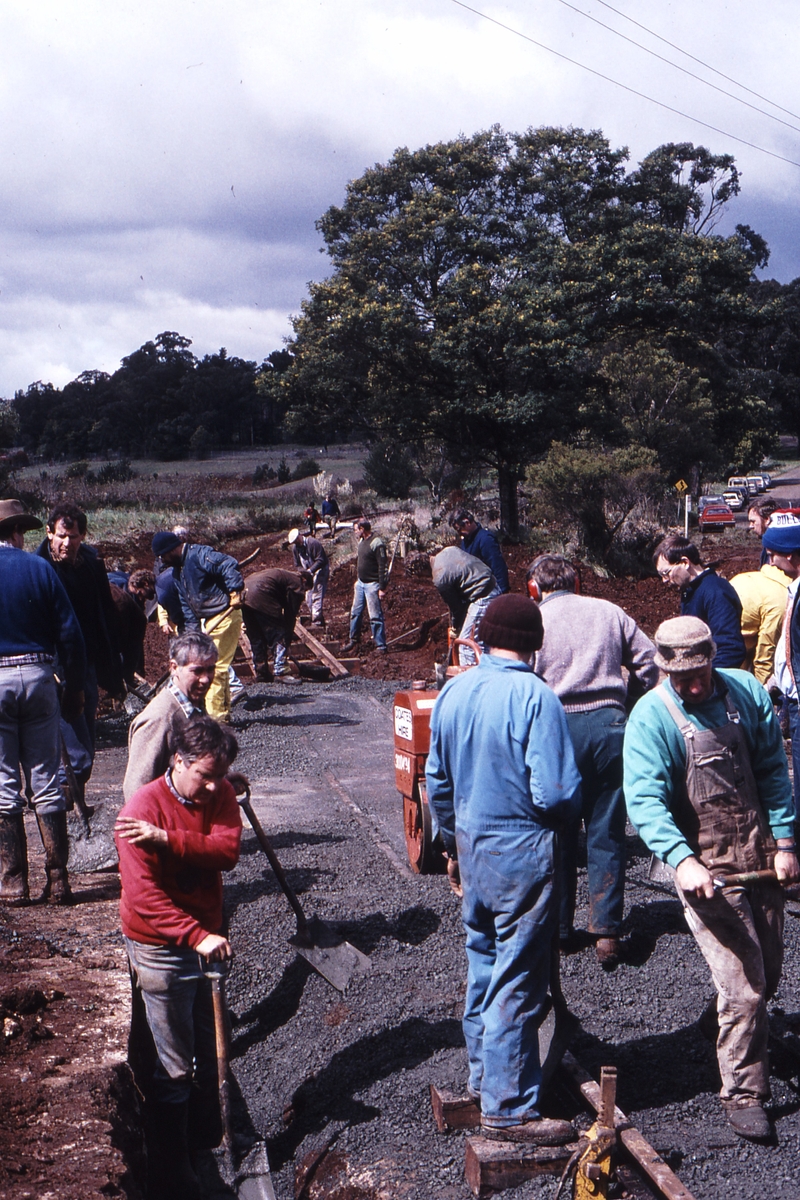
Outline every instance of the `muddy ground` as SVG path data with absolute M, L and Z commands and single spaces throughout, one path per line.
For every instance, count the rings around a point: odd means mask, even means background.
M 392 681 L 429 677 L 446 644 L 446 620 L 441 620 L 425 646 L 378 656 L 363 648 L 359 678 L 328 684 L 255 685 L 233 719 L 258 812 L 306 906 L 343 926 L 351 941 L 372 958 L 372 968 L 342 996 L 311 971 L 286 943 L 294 923 L 249 830 L 240 865 L 227 882 L 227 903 L 237 961 L 228 987 L 234 1026 L 234 1067 L 256 1128 L 266 1136 L 279 1199 L 379 1200 L 395 1197 L 465 1199 L 462 1136 L 436 1134 L 428 1105 L 428 1085 L 460 1086 L 466 1071 L 460 1023 L 465 971 L 458 907 L 442 878 L 413 876 L 407 866 L 391 756 Z M 74 875 L 77 904 L 71 909 L 0 910 L 0 1019 L 0 1197 L 4 1200 L 86 1200 L 115 1195 L 139 1199 L 142 1164 L 136 1100 L 124 1065 L 128 1015 L 128 983 L 117 920 L 118 879 L 110 870 Z M 674 897 L 646 880 L 647 857 L 632 838 L 625 962 L 611 975 L 598 970 L 590 947 L 564 959 L 564 990 L 583 1027 L 575 1053 L 594 1075 L 608 1061 L 620 1067 L 620 1102 L 700 1200 L 726 1195 L 796 1200 L 800 1126 L 796 1062 L 777 1061 L 773 1085 L 780 1144 L 767 1148 L 744 1145 L 729 1133 L 717 1109 L 715 1055 L 694 1024 L 712 989 Z M 89 799 L 101 803 L 88 841 L 77 817 L 70 817 L 77 866 L 102 866 L 124 766 L 125 721 L 108 714 Z M 584 591 L 620 602 L 649 631 L 677 610 L 677 597 L 658 581 L 607 581 L 584 572 Z M 444 611 L 429 582 L 407 577 L 398 562 L 386 606 L 389 639 Z M 800 1031 L 796 986 L 800 956 L 798 918 L 787 918 L 787 967 L 774 1018 L 783 1031 Z M 334 574 L 326 606 L 332 647 L 345 639 L 354 567 L 347 564 Z M 727 554 L 723 538 L 705 546 L 727 575 L 757 566 L 757 548 Z M 165 643 L 148 631 L 148 678 L 157 679 L 165 662 Z M 258 566 L 289 564 L 278 537 L 268 537 Z M 521 590 L 528 554 L 509 547 L 513 587 Z M 507 1192 L 513 1199 L 553 1195 L 550 1179 Z M 38 835 L 30 816 L 28 834 L 41 883 Z M 226 548 L 241 558 L 258 544 L 251 537 Z M 145 542 L 130 555 L 142 565 L 148 560 Z

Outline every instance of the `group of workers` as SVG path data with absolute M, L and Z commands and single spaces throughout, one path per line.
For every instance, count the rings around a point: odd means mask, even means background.
M 783 884 L 800 880 L 794 824 L 795 810 L 781 728 L 766 684 L 778 682 L 787 698 L 798 756 L 800 739 L 795 669 L 800 670 L 800 524 L 790 520 L 765 523 L 763 568 L 728 582 L 703 563 L 695 545 L 675 535 L 661 541 L 653 560 L 661 579 L 681 590 L 681 616 L 662 622 L 652 642 L 616 604 L 579 594 L 574 567 L 562 555 L 540 555 L 528 568 L 526 595 L 503 593 L 496 583 L 470 595 L 466 587 L 484 564 L 459 564 L 457 548 L 442 549 L 432 560 L 433 579 L 462 628 L 484 650 L 477 667 L 449 680 L 433 709 L 425 783 L 435 826 L 445 846 L 448 875 L 462 893 L 469 977 L 463 1025 L 469 1058 L 468 1091 L 479 1104 L 486 1137 L 553 1144 L 576 1136 L 570 1124 L 541 1116 L 538 1032 L 547 1001 L 554 937 L 567 949 L 573 941 L 578 830 L 586 829 L 590 932 L 602 967 L 612 968 L 621 960 L 626 817 L 651 853 L 671 869 L 689 928 L 708 966 L 718 996 L 701 1018 L 701 1028 L 714 1030 L 724 1109 L 733 1131 L 750 1141 L 770 1140 L 767 1002 L 778 988 L 783 958 Z M 776 584 L 775 571 L 783 571 L 781 606 L 762 600 Z M 461 568 L 461 612 L 448 599 Z M 468 620 L 466 600 L 483 605 L 475 620 Z
M 659 544 L 654 561 L 661 578 L 681 589 L 682 616 L 661 623 L 652 642 L 620 607 L 579 593 L 575 569 L 562 555 L 542 554 L 528 568 L 526 594 L 512 594 L 498 542 L 468 512 L 451 519 L 462 541 L 431 556 L 431 574 L 473 661 L 475 644 L 483 651 L 477 666 L 449 680 L 432 710 L 427 798 L 446 851 L 448 875 L 462 891 L 469 977 L 464 1018 L 471 1094 L 480 1105 L 482 1129 L 489 1137 L 554 1144 L 574 1137 L 571 1124 L 541 1116 L 538 1030 L 547 1000 L 554 937 L 567 949 L 573 943 L 579 827 L 586 826 L 590 931 L 600 965 L 613 969 L 622 955 L 626 817 L 652 852 L 672 869 L 686 919 L 716 985 L 716 1038 L 723 1104 L 735 1132 L 754 1141 L 770 1138 L 767 1003 L 780 979 L 783 947 L 781 884 L 800 879 L 794 832 L 794 806 L 781 731 L 770 696 L 752 670 L 760 656 L 735 638 L 729 612 L 744 612 L 735 589 L 701 562 L 693 544 L 672 536 Z M 235 791 L 245 783 L 231 772 L 238 746 L 229 729 L 229 671 L 243 619 L 262 672 L 282 670 L 292 625 L 304 597 L 318 625 L 329 574 L 327 554 L 313 535 L 296 529 L 290 539 L 296 571 L 257 571 L 244 582 L 236 560 L 175 532 L 156 533 L 151 548 L 162 563 L 151 588 L 175 616 L 167 684 L 131 723 L 123 807 L 115 829 L 122 885 L 121 918 L 134 988 L 138 1080 L 145 1097 L 151 1198 L 200 1197 L 192 1154 L 221 1140 L 208 966 L 232 955 L 223 927 L 221 872 L 237 862 L 242 831 Z M 63 722 L 92 759 L 98 684 L 115 696 L 125 689 L 108 582 L 100 558 L 87 546 L 84 514 L 64 504 L 51 514 L 39 554 L 24 553 L 25 533 L 42 525 L 16 500 L 0 500 L 0 903 L 29 901 L 23 816 L 28 789 L 45 845 L 48 899 L 68 903 L 66 806 L 60 758 L 69 756 Z M 792 729 L 800 725 L 795 678 L 800 666 L 800 524 L 765 528 L 765 579 L 786 572 L 787 617 L 773 672 L 785 685 Z M 366 610 L 377 650 L 386 649 L 382 602 L 389 582 L 385 544 L 362 518 L 350 629 L 354 647 Z M 772 871 L 753 883 L 737 876 Z

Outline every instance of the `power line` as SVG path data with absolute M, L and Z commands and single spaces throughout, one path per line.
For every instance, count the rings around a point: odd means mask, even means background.
M 780 161 L 799 167 L 800 163 L 724 130 L 690 114 L 684 112 L 618 81 L 593 68 L 549 47 L 526 34 L 474 8 L 460 0 L 450 0 L 456 5 L 555 56 L 629 93 L 647 101 L 663 109 L 746 146 Z
M 800 120 L 800 115 L 784 107 L 715 68 L 708 63 L 660 35 L 603 0 L 595 0 L 601 5 L 687 57 L 717 75 L 759 99 L 795 118 Z
M 680 65 L 615 29 L 610 25 L 575 6 L 567 0 L 558 0 L 559 3 L 611 33 L 655 58 L 740 104 L 800 134 L 800 128 L 732 93 L 705 79 L 694 72 Z

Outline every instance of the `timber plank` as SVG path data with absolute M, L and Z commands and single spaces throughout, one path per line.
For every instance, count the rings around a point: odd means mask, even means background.
M 652 1146 L 647 1141 L 639 1130 L 631 1125 L 625 1113 L 615 1106 L 615 1123 L 620 1141 L 627 1152 L 652 1182 L 665 1200 L 695 1200 L 692 1195 Z M 600 1102 L 600 1085 L 587 1073 L 570 1052 L 565 1052 L 561 1067 L 596 1112 Z
M 466 1138 L 465 1163 L 465 1179 L 474 1196 L 482 1197 L 497 1191 L 520 1185 L 530 1179 L 543 1174 L 561 1174 L 570 1158 L 578 1146 L 578 1142 L 556 1147 L 525 1145 L 519 1143 L 501 1142 L 479 1136 Z
M 467 1094 L 461 1095 L 439 1088 L 435 1084 L 431 1084 L 430 1089 L 432 1109 L 438 1130 L 443 1133 L 454 1129 L 475 1128 L 480 1127 L 480 1111 L 475 1101 Z
M 311 633 L 298 621 L 294 632 L 305 645 L 322 661 L 329 666 L 333 674 L 338 677 L 345 677 L 349 673 L 339 660 Z

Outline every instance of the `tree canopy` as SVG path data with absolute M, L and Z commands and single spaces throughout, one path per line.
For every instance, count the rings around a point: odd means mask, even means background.
M 229 356 L 224 348 L 199 360 L 190 352 L 191 339 L 168 330 L 124 358 L 114 374 L 89 369 L 61 389 L 38 381 L 16 395 L 12 402 L 22 443 L 31 450 L 53 458 L 83 458 L 91 454 L 152 456 L 163 459 L 200 456 L 212 446 L 223 447 L 270 442 L 277 436 L 274 404 L 256 390 L 257 363 Z
M 612 148 L 600 132 L 545 127 L 514 135 L 496 128 L 412 151 L 402 148 L 349 185 L 343 206 L 330 208 L 318 223 L 334 269 L 329 279 L 314 284 L 294 326 L 290 367 L 269 382 L 287 402 L 290 425 L 334 433 L 358 432 L 408 446 L 445 445 L 452 460 L 484 463 L 498 472 L 503 527 L 517 531 L 516 484 L 553 442 L 588 436 L 609 445 L 652 444 L 665 469 L 701 474 L 715 454 L 721 465 L 759 437 L 768 445 L 774 426 L 770 408 L 749 391 L 721 338 L 748 313 L 747 290 L 754 270 L 768 259 L 765 242 L 745 226 L 724 239 L 713 232 L 723 206 L 739 192 L 739 178 L 732 158 L 687 144 L 663 145 L 626 174 L 627 150 Z M 646 418 L 642 406 L 649 378 L 658 417 Z

